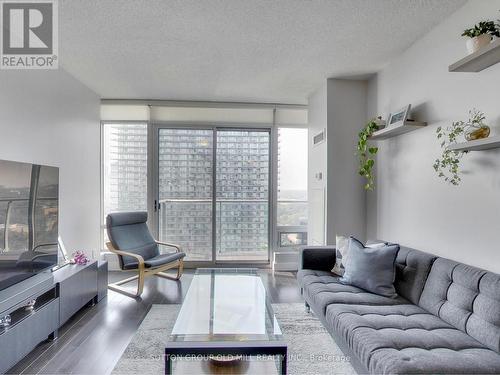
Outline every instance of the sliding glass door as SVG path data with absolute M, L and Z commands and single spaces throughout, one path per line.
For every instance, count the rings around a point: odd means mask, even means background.
M 216 158 L 216 260 L 225 261 L 255 261 L 268 260 L 269 246 L 269 195 L 270 135 L 269 131 L 251 130 L 217 129 Z
M 265 261 L 269 260 L 270 154 L 270 131 L 239 128 L 234 129 L 210 127 L 206 128 L 179 128 L 158 126 L 156 134 L 158 169 L 157 183 L 158 195 L 155 201 L 159 237 L 162 241 L 179 243 L 187 254 L 186 260 L 200 262 L 246 262 Z
M 157 210 L 160 241 L 170 242 L 180 244 L 187 255 L 186 260 L 193 261 L 212 261 L 213 201 L 213 131 L 208 129 L 177 129 L 159 128 L 158 133 L 158 197 Z

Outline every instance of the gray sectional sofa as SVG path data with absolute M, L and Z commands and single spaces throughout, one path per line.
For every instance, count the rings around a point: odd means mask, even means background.
M 301 249 L 301 265 L 297 277 L 306 303 L 320 320 L 346 355 L 350 357 L 353 367 L 360 373 L 387 374 L 487 374 L 500 374 L 500 275 L 402 246 L 396 260 L 396 279 L 394 284 L 399 297 L 393 299 L 373 294 L 356 287 L 339 283 L 339 278 L 330 272 L 335 262 L 335 249 L 331 247 L 313 247 Z

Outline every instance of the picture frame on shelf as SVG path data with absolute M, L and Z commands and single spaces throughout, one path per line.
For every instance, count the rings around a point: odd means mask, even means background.
M 387 128 L 400 126 L 404 124 L 408 119 L 408 116 L 411 108 L 411 104 L 408 104 L 408 105 L 396 111 L 390 113 L 386 123 Z

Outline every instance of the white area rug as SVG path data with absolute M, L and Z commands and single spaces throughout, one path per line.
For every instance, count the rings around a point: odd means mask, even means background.
M 305 312 L 304 304 L 299 303 L 291 304 L 273 304 L 273 308 L 277 317 L 285 339 L 288 344 L 288 374 L 298 375 L 307 374 L 356 374 L 347 357 L 343 354 L 319 320 L 312 315 Z M 163 356 L 165 344 L 172 329 L 181 305 L 153 305 L 113 371 L 114 375 L 131 374 L 164 374 L 164 361 Z M 211 372 L 199 365 L 198 370 L 185 370 L 176 372 L 174 366 L 174 373 L 206 374 Z M 251 367 L 245 369 L 243 373 L 257 373 L 262 374 L 262 370 L 254 372 Z M 223 371 L 220 373 L 235 373 Z

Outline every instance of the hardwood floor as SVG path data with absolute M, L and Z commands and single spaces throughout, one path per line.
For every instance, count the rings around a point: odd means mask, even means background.
M 134 299 L 109 290 L 108 297 L 94 306 L 85 307 L 64 325 L 59 332 L 59 338 L 54 341 L 46 341 L 40 345 L 26 357 L 8 372 L 14 374 L 109 374 L 112 370 L 124 351 L 144 318 L 153 304 L 181 304 L 193 277 L 194 270 L 186 270 L 179 282 L 156 277 L 147 279 L 144 292 L 140 299 Z M 272 303 L 290 303 L 302 301 L 296 282 L 295 275 L 289 272 L 273 272 L 269 270 L 260 270 L 259 273 L 268 292 Z M 110 282 L 126 277 L 124 273 L 110 272 Z

